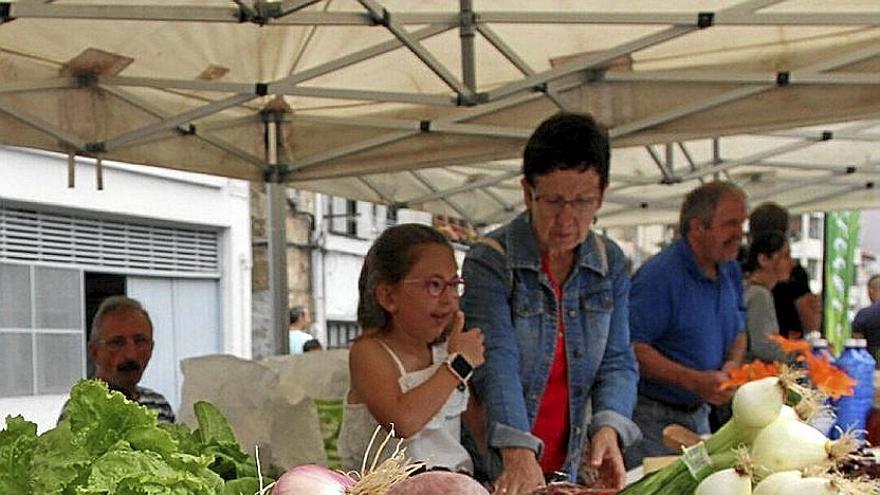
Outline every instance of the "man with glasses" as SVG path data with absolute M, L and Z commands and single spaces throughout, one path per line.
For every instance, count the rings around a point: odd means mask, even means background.
M 148 313 L 138 301 L 123 295 L 110 296 L 102 302 L 93 319 L 88 346 L 88 353 L 95 365 L 95 378 L 105 381 L 111 390 L 119 391 L 129 399 L 157 413 L 159 421 L 171 423 L 175 422 L 175 416 L 168 402 L 161 394 L 145 387 L 138 386 L 146 367 L 150 361 L 154 345 L 152 323 Z M 64 405 L 59 421 L 65 416 L 67 404 Z

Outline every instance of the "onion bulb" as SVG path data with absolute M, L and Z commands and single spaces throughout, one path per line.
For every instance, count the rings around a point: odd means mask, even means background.
M 444 495 L 448 494 L 467 495 L 489 495 L 489 493 L 482 485 L 472 478 L 463 474 L 441 471 L 430 471 L 406 479 L 394 485 L 387 495 Z
M 356 484 L 353 479 L 343 474 L 320 465 L 308 464 L 294 467 L 283 474 L 277 481 L 272 491 L 272 495 L 344 495 L 347 489 Z
M 781 487 L 792 483 L 801 479 L 803 475 L 798 471 L 792 470 L 790 471 L 782 471 L 770 474 L 755 486 L 752 495 L 777 495 Z
M 829 479 L 818 477 L 807 477 L 781 487 L 776 495 L 837 495 L 841 492 L 837 490 Z
M 739 387 L 734 396 L 732 406 L 734 420 L 743 426 L 750 427 L 765 427 L 777 418 L 783 405 L 783 397 L 784 391 L 779 382 L 779 378 L 774 376 L 764 378 L 746 383 Z
M 800 470 L 808 467 L 829 464 L 832 442 L 816 429 L 801 421 L 782 416 L 761 430 L 755 438 L 751 451 L 751 458 L 756 465 L 762 466 L 772 472 L 791 470 Z
M 700 482 L 693 495 L 751 495 L 751 476 L 741 474 L 734 468 L 729 468 L 715 472 Z

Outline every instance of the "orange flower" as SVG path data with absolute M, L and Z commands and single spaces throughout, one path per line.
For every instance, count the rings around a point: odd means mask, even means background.
M 768 363 L 758 360 L 754 360 L 753 362 L 742 365 L 740 368 L 734 369 L 729 372 L 730 378 L 722 383 L 720 387 L 722 390 L 740 386 L 748 382 L 771 376 L 778 376 L 779 372 L 779 365 L 774 362 Z
M 780 346 L 781 350 L 787 354 L 801 352 L 805 354 L 809 354 L 811 350 L 811 345 L 807 340 L 799 339 L 787 339 L 778 334 L 768 336 L 767 338 L 775 342 Z
M 853 395 L 856 381 L 843 371 L 832 364 L 827 356 L 815 356 L 810 353 L 804 353 L 804 359 L 807 363 L 808 371 L 808 375 L 813 384 L 820 390 L 835 400 L 839 399 L 842 396 L 849 396 Z

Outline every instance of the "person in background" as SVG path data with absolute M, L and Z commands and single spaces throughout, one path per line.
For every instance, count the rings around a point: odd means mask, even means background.
M 359 280 L 358 322 L 364 332 L 353 344 L 349 352 L 350 390 L 346 396 L 338 448 L 345 470 L 359 470 L 366 454 L 370 460 L 388 458 L 397 442 L 390 442 L 386 451 L 376 454 L 385 434 L 373 446 L 374 452 L 366 453 L 378 426 L 404 440 L 407 458 L 424 462 L 428 469 L 438 468 L 473 473 L 473 461 L 461 442 L 461 416 L 467 407 L 470 395 L 468 385 L 473 370 L 483 364 L 483 336 L 479 329 L 464 330 L 464 316 L 459 309 L 459 298 L 464 288 L 452 247 L 442 233 L 428 226 L 417 224 L 403 224 L 386 229 L 375 241 L 365 258 Z
M 306 353 L 314 351 L 318 351 L 323 350 L 321 343 L 316 339 L 312 338 L 303 344 L 303 353 Z
M 634 275 L 630 297 L 630 323 L 633 345 L 640 367 L 641 378 L 637 404 L 633 418 L 642 431 L 643 440 L 625 452 L 627 466 L 632 468 L 641 464 L 644 457 L 680 454 L 664 446 L 661 433 L 667 425 L 677 423 L 699 434 L 709 434 L 710 405 L 721 406 L 730 402 L 734 389 L 720 390 L 720 384 L 727 379 L 729 370 L 740 365 L 746 350 L 746 339 L 742 290 L 742 275 L 736 260 L 747 215 L 746 197 L 743 191 L 732 183 L 719 181 L 704 184 L 688 193 L 680 209 L 679 238 L 641 266 Z
M 852 331 L 859 334 L 867 340 L 868 348 L 871 353 L 880 364 L 880 274 L 875 274 L 869 278 L 867 285 L 868 294 L 871 305 L 860 310 L 856 315 L 852 323 Z
M 154 345 L 152 323 L 148 313 L 138 301 L 123 295 L 110 296 L 102 302 L 93 319 L 88 345 L 88 353 L 95 365 L 95 378 L 106 382 L 111 390 L 119 391 L 129 399 L 157 413 L 159 421 L 171 423 L 175 422 L 175 416 L 171 407 L 165 397 L 153 390 L 138 385 L 151 358 Z M 66 415 L 67 403 L 64 404 L 59 421 Z
M 773 289 L 773 300 L 780 332 L 786 338 L 797 338 L 805 336 L 811 332 L 819 330 L 821 322 L 821 302 L 819 297 L 811 292 L 808 274 L 801 264 L 795 260 L 791 274 L 788 280 L 780 281 Z M 749 238 L 753 239 L 765 232 L 771 231 L 780 232 L 787 237 L 789 228 L 789 214 L 786 209 L 773 202 L 766 202 L 755 208 L 749 217 Z
M 759 359 L 768 362 L 785 362 L 787 357 L 777 344 L 769 339 L 769 335 L 779 335 L 780 329 L 777 319 L 772 290 L 777 283 L 787 280 L 791 273 L 793 264 L 789 243 L 780 231 L 767 231 L 753 237 L 744 269 L 746 273 L 745 296 L 747 311 L 748 351 L 747 360 Z
M 315 338 L 307 331 L 311 323 L 307 310 L 302 306 L 293 306 L 289 311 L 289 350 L 290 354 L 303 354 L 305 344 Z
M 547 479 L 560 478 L 574 481 L 582 465 L 606 487 L 620 488 L 626 483 L 621 448 L 636 441 L 640 432 L 630 418 L 635 402 L 638 373 L 629 340 L 628 309 L 629 282 L 624 254 L 614 242 L 591 228 L 609 182 L 610 150 L 606 131 L 588 115 L 562 112 L 543 121 L 528 140 L 523 156 L 522 198 L 527 210 L 471 247 L 463 264 L 463 274 L 469 285 L 462 303 L 469 324 L 482 328 L 486 336 L 486 365 L 475 373 L 475 390 L 486 411 L 487 422 L 476 440 L 487 477 L 495 483 L 495 492 L 508 495 L 527 494 L 545 485 Z M 592 416 L 586 415 L 588 401 L 592 407 Z

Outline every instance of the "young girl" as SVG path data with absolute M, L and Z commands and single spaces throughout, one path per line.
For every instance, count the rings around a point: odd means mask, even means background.
M 464 289 L 464 281 L 457 274 L 457 265 L 451 245 L 441 233 L 426 225 L 405 224 L 386 229 L 375 242 L 365 258 L 359 280 L 358 321 L 365 333 L 351 347 L 349 358 L 351 382 L 345 406 L 342 428 L 338 445 L 344 468 L 358 470 L 377 424 L 403 438 L 408 458 L 425 462 L 428 467 L 473 472 L 473 463 L 460 442 L 461 415 L 467 407 L 469 395 L 467 385 L 472 369 L 483 364 L 483 336 L 479 329 L 463 330 L 464 318 L 459 308 L 459 298 Z M 389 457 L 396 442 L 390 442 L 379 459 Z

